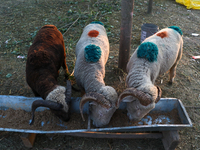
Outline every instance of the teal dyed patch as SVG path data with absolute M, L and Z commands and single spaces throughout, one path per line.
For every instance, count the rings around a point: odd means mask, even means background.
M 96 62 L 100 59 L 101 55 L 102 52 L 100 47 L 95 45 L 90 44 L 91 45 L 88 45 L 85 47 L 85 51 L 84 52 L 85 58 L 87 62 Z
M 169 26 L 171 27 L 167 27 L 173 29 L 179 33 L 180 35 L 184 35 L 183 34 L 181 30 L 178 26 Z
M 94 21 L 90 23 L 93 24 L 99 24 L 103 26 L 105 25 L 101 22 L 99 21 Z
M 145 58 L 150 62 L 152 62 L 157 61 L 158 49 L 157 45 L 151 42 L 145 42 L 143 43 L 142 43 L 139 47 L 137 51 L 137 57 L 140 58 Z

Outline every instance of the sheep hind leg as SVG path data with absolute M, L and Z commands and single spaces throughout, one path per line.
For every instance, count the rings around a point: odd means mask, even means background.
M 178 63 L 182 56 L 182 52 L 183 50 L 182 46 L 181 46 L 179 50 L 178 56 L 176 61 L 172 67 L 171 67 L 169 71 L 170 77 L 169 85 L 170 84 L 171 86 L 174 81 L 174 79 L 176 75 L 176 68 Z M 183 44 L 181 41 L 181 45 Z
M 65 78 L 68 79 L 70 75 L 70 73 L 68 69 L 68 67 L 66 63 L 66 59 L 64 57 L 64 61 L 62 66 L 65 71 Z
M 176 71 L 177 63 L 176 63 L 170 68 L 169 72 L 170 78 L 169 83 L 171 86 L 174 81 L 174 79 L 176 75 Z

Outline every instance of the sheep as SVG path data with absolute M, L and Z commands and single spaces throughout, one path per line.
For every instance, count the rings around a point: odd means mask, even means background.
M 127 103 L 127 115 L 131 121 L 136 121 L 140 120 L 155 107 L 155 104 L 160 100 L 162 92 L 160 87 L 154 85 L 156 79 L 159 75 L 163 74 L 169 70 L 169 84 L 173 84 L 176 73 L 176 68 L 178 63 L 182 56 L 183 42 L 182 36 L 182 32 L 180 28 L 176 26 L 171 26 L 163 29 L 151 36 L 146 39 L 142 43 L 135 51 L 132 55 L 127 65 L 127 71 L 128 73 L 126 79 L 126 83 L 128 88 L 123 91 L 119 96 L 119 98 L 117 106 L 119 107 L 119 103 L 122 101 Z
M 68 68 L 66 64 L 66 58 L 65 47 L 63 37 L 60 31 L 53 25 L 44 25 L 38 32 L 35 38 L 33 43 L 30 47 L 28 51 L 26 66 L 26 79 L 27 83 L 33 92 L 36 97 L 41 97 L 45 100 L 37 100 L 32 103 L 32 120 L 30 123 L 31 126 L 34 122 L 34 112 L 37 108 L 41 106 L 50 108 L 51 111 L 57 116 L 64 121 L 68 121 L 70 117 L 69 112 L 70 103 L 71 99 L 71 82 L 67 80 L 67 87 L 62 86 L 58 85 L 57 80 L 59 74 L 59 70 L 61 66 L 65 69 L 66 76 L 70 74 L 69 73 Z
M 74 71 L 74 76 L 77 84 L 83 93 L 85 93 L 80 101 L 80 105 L 79 106 L 81 114 L 83 121 L 85 121 L 82 110 L 85 103 L 89 101 L 89 107 L 91 118 L 93 121 L 93 125 L 97 127 L 101 127 L 105 126 L 109 123 L 112 116 L 116 109 L 116 102 L 118 99 L 118 95 L 114 88 L 110 86 L 106 86 L 104 81 L 105 73 L 105 65 L 108 59 L 109 53 L 109 43 L 106 31 L 102 22 L 96 21 L 87 25 L 83 30 L 83 32 L 76 46 L 76 59 Z

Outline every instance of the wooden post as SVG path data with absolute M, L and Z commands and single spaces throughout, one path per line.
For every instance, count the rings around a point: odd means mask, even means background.
M 66 133 L 66 135 L 82 137 L 97 138 L 104 138 L 121 139 L 144 139 L 142 138 L 158 139 L 163 137 L 163 134 L 161 133 L 119 133 L 103 132 L 92 132 L 88 131 L 86 132 L 80 132 Z
M 162 140 L 165 150 L 175 150 L 175 149 L 179 143 L 180 142 L 180 138 L 178 132 L 179 131 L 174 130 L 176 131 L 165 131 L 161 132 L 163 133 L 163 138 Z
M 24 133 L 20 136 L 25 146 L 26 147 L 30 148 L 33 147 L 34 142 L 35 140 L 36 134 L 34 133 Z
M 130 50 L 131 38 L 132 28 L 133 12 L 134 0 L 122 0 L 121 5 L 121 20 L 120 37 L 120 42 L 119 57 L 118 68 L 122 69 L 125 73 L 126 71 L 126 66 L 129 60 Z
M 152 6 L 153 0 L 149 0 L 148 6 L 148 10 L 147 13 L 150 14 L 152 13 Z

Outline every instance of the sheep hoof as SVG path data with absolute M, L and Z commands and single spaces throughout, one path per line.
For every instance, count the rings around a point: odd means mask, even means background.
M 173 85 L 171 84 L 174 82 L 170 81 L 168 83 L 169 85 Z
M 65 79 L 68 80 L 70 76 L 70 74 L 69 73 L 65 73 Z

